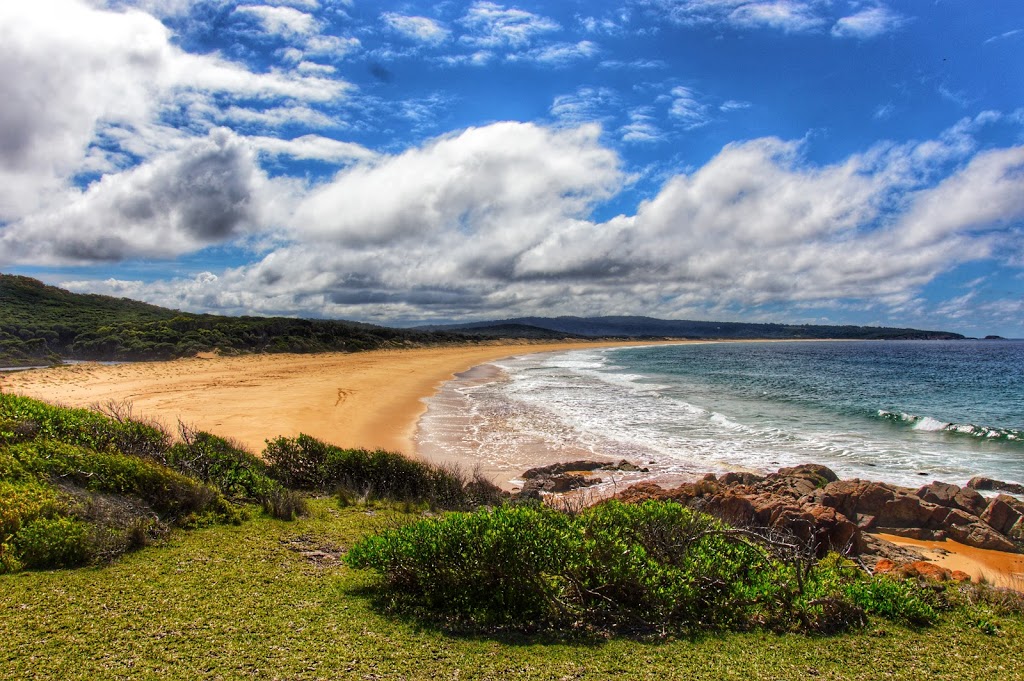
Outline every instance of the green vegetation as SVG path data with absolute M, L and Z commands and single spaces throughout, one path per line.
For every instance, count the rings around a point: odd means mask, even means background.
M 312 491 L 334 491 L 346 503 L 353 499 L 381 499 L 426 504 L 435 509 L 462 509 L 501 502 L 501 489 L 476 474 L 469 481 L 458 471 L 435 466 L 411 459 L 399 453 L 358 449 L 344 449 L 326 444 L 306 435 L 295 438 L 280 437 L 267 443 L 264 456 L 272 475 L 290 488 Z
M 130 300 L 98 295 L 72 293 L 26 277 L 0 274 L 0 366 L 22 366 L 71 359 L 108 361 L 123 360 L 167 359 L 194 355 L 199 352 L 218 350 L 224 353 L 358 351 L 379 348 L 459 342 L 467 342 L 464 337 L 447 333 L 409 331 L 350 322 L 285 318 L 237 317 L 191 314 Z
M 797 630 L 831 633 L 865 625 L 871 613 L 909 625 L 931 625 L 937 618 L 932 591 L 913 583 L 869 577 L 836 554 L 815 565 L 813 559 L 791 561 L 779 550 L 793 547 L 771 539 L 756 544 L 751 535 L 734 532 L 712 518 L 671 502 L 648 501 L 634 506 L 610 500 L 573 516 L 541 506 L 506 506 L 494 510 L 451 514 L 439 519 L 424 520 L 365 539 L 354 546 L 346 558 L 351 567 L 376 569 L 383 576 L 381 594 L 389 608 L 448 626 L 472 629 L 563 630 L 582 627 L 591 630 L 693 634 L 715 630 L 746 630 L 763 626 L 778 631 Z
M 69 567 L 110 560 L 126 552 L 164 539 L 173 527 L 194 527 L 212 523 L 241 522 L 256 504 L 274 518 L 293 519 L 306 513 L 306 499 L 299 490 L 336 492 L 341 498 L 390 499 L 438 508 L 466 508 L 500 499 L 500 491 L 489 483 L 388 452 L 339 449 L 302 434 L 296 439 L 279 438 L 269 443 L 263 460 L 230 441 L 179 423 L 177 442 L 159 425 L 133 417 L 130 408 L 112 403 L 100 411 L 56 407 L 33 399 L 0 393 L 0 572 L 13 572 L 23 568 Z
M 373 572 L 348 568 L 336 557 L 368 534 L 423 518 L 382 503 L 339 508 L 335 498 L 311 499 L 310 515 L 289 523 L 260 515 L 242 525 L 217 525 L 172 535 L 170 542 L 128 555 L 113 564 L 93 568 L 0 575 L 4 606 L 0 624 L 0 679 L 184 678 L 381 679 L 624 679 L 890 679 L 1024 679 L 1024 619 L 991 601 L 950 591 L 950 605 L 933 627 L 914 628 L 882 619 L 839 636 L 780 635 L 765 630 L 662 637 L 597 636 L 581 640 L 548 634 L 499 634 L 459 637 L 414 620 L 379 611 L 375 600 L 363 595 L 378 582 Z
M 339 449 L 304 435 L 269 442 L 264 461 L 227 440 L 180 425 L 177 437 L 113 404 L 101 412 L 57 407 L 0 392 L 0 593 L 4 594 L 0 631 L 0 678 L 180 677 L 553 679 L 588 678 L 772 679 L 777 678 L 1015 678 L 1024 674 L 1024 597 L 985 587 L 935 585 L 868 576 L 837 555 L 818 562 L 784 538 L 752 536 L 671 502 L 606 503 L 569 514 L 536 504 L 504 504 L 491 486 L 390 453 Z M 472 508 L 483 501 L 494 508 L 434 515 L 439 508 Z

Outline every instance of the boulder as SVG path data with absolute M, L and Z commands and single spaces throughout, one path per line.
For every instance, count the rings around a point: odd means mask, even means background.
M 995 531 L 986 524 L 980 522 L 967 525 L 956 525 L 946 528 L 947 537 L 966 545 L 984 549 L 1009 552 L 1015 551 L 1015 546 L 1010 540 Z
M 999 491 L 1011 494 L 1024 496 L 1024 485 L 996 480 L 981 476 L 977 476 L 972 478 L 968 481 L 967 486 L 976 490 L 987 491 Z
M 802 477 L 810 479 L 818 483 L 818 487 L 823 487 L 829 483 L 839 481 L 837 474 L 827 467 L 819 464 L 802 464 L 797 466 L 779 469 L 777 475 L 784 477 Z
M 970 577 L 967 573 L 960 571 L 954 571 L 926 561 L 916 561 L 909 563 L 896 563 L 890 560 L 884 559 L 875 564 L 875 572 L 892 574 L 904 578 L 921 578 L 939 581 L 970 581 Z
M 943 506 L 950 507 L 957 506 L 955 499 L 961 488 L 956 485 L 934 481 L 928 485 L 924 486 L 917 490 L 916 495 L 923 500 L 927 502 Z
M 978 516 L 982 513 L 988 504 L 988 500 L 975 489 L 968 487 L 962 487 L 955 497 L 954 501 L 957 507 L 973 515 Z
M 1024 503 L 1004 494 L 1000 494 L 996 498 L 992 499 L 980 517 L 982 521 L 1001 534 L 1008 534 L 1013 527 L 1024 514 Z

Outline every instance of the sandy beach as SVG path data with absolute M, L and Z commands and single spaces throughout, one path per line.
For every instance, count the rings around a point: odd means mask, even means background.
M 131 403 L 134 415 L 156 420 L 173 429 L 179 421 L 242 443 L 258 455 L 268 439 L 304 433 L 343 447 L 381 448 L 415 455 L 413 439 L 418 418 L 426 409 L 423 399 L 432 395 L 442 383 L 475 366 L 519 354 L 593 347 L 636 345 L 624 342 L 533 343 L 385 350 L 356 353 L 246 355 L 233 357 L 198 357 L 165 362 L 143 362 L 114 365 L 82 364 L 0 374 L 0 389 L 68 406 L 87 407 L 112 402 Z

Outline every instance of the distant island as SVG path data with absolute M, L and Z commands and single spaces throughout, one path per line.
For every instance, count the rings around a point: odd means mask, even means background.
M 59 363 L 65 360 L 122 361 L 170 359 L 214 351 L 229 354 L 286 352 L 308 353 L 334 351 L 349 352 L 392 347 L 417 347 L 487 342 L 498 340 L 615 339 L 839 339 L 881 340 L 964 339 L 962 335 L 950 332 L 886 327 L 771 324 L 657 319 L 637 316 L 579 317 L 523 317 L 514 319 L 400 329 L 349 321 L 280 317 L 228 316 L 182 312 L 125 298 L 74 293 L 25 276 L 0 274 L 0 366 L 12 367 Z

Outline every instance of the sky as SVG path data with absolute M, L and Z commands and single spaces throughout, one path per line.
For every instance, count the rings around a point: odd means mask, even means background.
M 29 275 L 72 290 L 123 296 L 186 311 L 349 319 L 396 326 L 539 315 L 630 315 L 732 321 L 908 326 L 1024 338 L 1024 3 L 1019 0 L 692 0 L 403 2 L 354 0 L 37 0 L 0 2 L 0 272 Z

